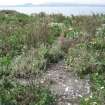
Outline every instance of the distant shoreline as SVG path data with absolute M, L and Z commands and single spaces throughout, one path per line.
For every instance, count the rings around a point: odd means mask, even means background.
M 71 5 L 73 6 L 34 6 L 36 7 L 32 6 L 33 7 L 29 6 L 31 7 L 27 6 L 23 7 L 17 6 L 19 7 L 12 6 L 14 7 L 8 6 L 4 7 L 0 7 L 0 10 L 13 10 L 23 13 L 28 14 L 28 15 L 36 13 L 45 12 L 47 14 L 63 14 L 64 16 L 79 15 L 85 15 L 100 14 L 105 14 L 105 5 L 104 7 L 100 6 L 92 6 L 94 7 L 90 6 L 75 6 Z
M 63 6 L 68 7 L 76 6 L 79 7 L 105 7 L 105 5 L 101 5 L 87 4 L 42 4 L 38 5 L 28 4 L 24 4 L 22 5 L 0 5 L 0 7 L 65 7 Z

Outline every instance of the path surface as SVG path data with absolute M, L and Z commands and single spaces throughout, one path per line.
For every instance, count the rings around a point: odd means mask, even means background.
M 48 69 L 46 73 L 45 72 L 40 80 L 40 83 L 45 85 L 49 85 L 49 88 L 53 94 L 57 95 L 58 99 L 57 97 L 57 105 L 80 105 L 79 102 L 80 98 L 86 96 L 90 94 L 90 90 L 89 79 L 85 78 L 87 79 L 81 79 L 72 72 L 67 70 L 69 69 L 67 67 L 64 63 L 64 61 L 60 61 L 59 63 L 55 64 L 51 64 Z M 24 83 L 27 81 L 23 81 Z M 22 84 L 22 81 L 21 82 Z
M 57 105 L 79 105 L 79 98 L 82 97 L 89 95 L 90 91 L 89 79 L 81 79 L 72 72 L 69 71 L 68 73 L 68 69 L 67 67 L 62 60 L 61 62 L 60 62 L 56 64 L 52 64 L 48 69 L 47 73 L 45 73 L 45 75 L 42 81 L 45 80 L 43 81 L 48 82 L 50 83 L 49 87 L 50 85 L 50 89 L 52 92 L 53 93 L 58 96 L 58 101 Z

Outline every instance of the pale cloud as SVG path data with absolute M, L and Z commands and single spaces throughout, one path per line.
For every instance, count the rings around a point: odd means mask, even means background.
M 41 4 L 49 2 L 59 2 L 70 3 L 74 3 L 87 4 L 105 4 L 105 0 L 0 0 L 0 5 L 14 5 L 19 4 L 30 3 L 37 4 Z
M 27 3 L 40 4 L 45 3 L 49 0 L 0 0 L 0 5 L 11 5 L 22 4 Z
M 64 2 L 73 3 L 86 4 L 105 4 L 105 0 L 53 0 L 55 2 Z M 52 0 L 51 0 L 51 1 L 52 1 Z

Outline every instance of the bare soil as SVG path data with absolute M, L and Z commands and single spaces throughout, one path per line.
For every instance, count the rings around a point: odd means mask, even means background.
M 56 105 L 80 105 L 80 98 L 87 96 L 90 94 L 90 81 L 88 75 L 86 78 L 82 79 L 79 78 L 74 72 L 69 70 L 69 68 L 65 65 L 64 61 L 61 61 L 55 64 L 50 64 L 48 68 L 47 72 L 44 73 L 40 78 L 41 79 L 38 79 L 41 84 L 45 86 L 49 86 L 50 91 L 51 89 L 52 94 L 56 95 L 57 97 L 57 101 Z M 32 82 L 32 78 L 31 80 L 29 79 L 28 80 L 24 79 L 18 79 L 18 81 L 20 81 L 23 85 L 23 83 L 26 84 L 30 82 L 31 81 L 31 84 Z M 35 83 L 37 82 L 35 81 L 37 80 L 33 79 Z

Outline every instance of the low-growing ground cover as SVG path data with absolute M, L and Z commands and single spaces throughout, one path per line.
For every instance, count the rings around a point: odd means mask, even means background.
M 3 105 L 55 105 L 56 97 L 51 92 L 48 86 L 43 86 L 40 84 L 36 85 L 32 83 L 26 85 L 18 83 L 17 79 L 24 79 L 37 78 L 35 77 L 41 78 L 41 75 L 47 71 L 49 66 L 51 64 L 58 64 L 59 61 L 65 60 L 65 64 L 69 67 L 67 73 L 72 73 L 68 71 L 72 71 L 80 77 L 84 78 L 84 76 L 89 75 L 91 83 L 91 88 L 92 92 L 89 97 L 82 97 L 80 105 L 104 105 L 105 95 L 104 96 L 105 91 L 104 87 L 105 77 L 104 79 L 105 59 L 105 24 L 104 26 L 105 19 L 105 15 L 82 16 L 75 16 L 67 17 L 60 14 L 56 15 L 48 15 L 43 13 L 37 14 L 33 14 L 29 16 L 24 14 L 19 13 L 15 11 L 0 11 L 0 104 Z M 66 69 L 61 69 L 64 74 Z M 59 70 L 57 70 L 57 74 L 61 74 Z M 64 75 L 60 77 L 65 77 Z

